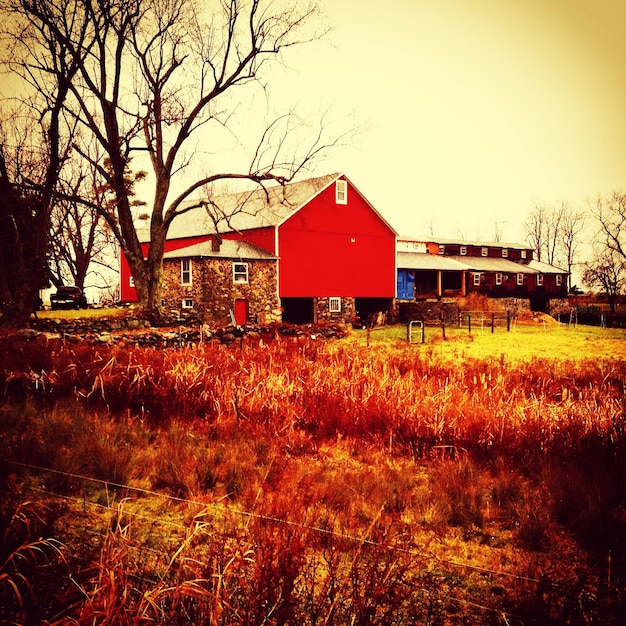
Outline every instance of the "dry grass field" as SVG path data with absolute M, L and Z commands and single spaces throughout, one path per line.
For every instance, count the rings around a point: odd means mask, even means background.
M 540 319 L 510 329 L 445 329 L 428 328 L 425 344 L 407 344 L 405 327 L 353 332 L 347 339 L 327 342 L 312 338 L 292 338 L 163 350 L 69 343 L 57 338 L 26 341 L 8 335 L 0 336 L 0 467 L 2 471 L 0 518 L 0 618 L 8 623 L 91 624 L 618 624 L 624 613 L 626 594 L 626 444 L 625 431 L 626 333 L 617 330 L 547 324 Z

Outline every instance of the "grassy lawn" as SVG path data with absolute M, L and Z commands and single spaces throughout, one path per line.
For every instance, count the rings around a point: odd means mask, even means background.
M 417 343 L 412 344 L 417 352 L 434 356 L 458 358 L 471 357 L 481 359 L 530 360 L 534 358 L 545 358 L 561 360 L 600 359 L 626 359 L 626 329 L 613 329 L 579 325 L 575 327 L 555 322 L 551 324 L 523 325 L 513 326 L 508 333 L 505 328 L 497 327 L 492 334 L 491 328 L 473 328 L 471 335 L 466 328 L 446 328 L 446 338 L 444 342 L 441 328 L 428 326 L 425 330 L 425 343 L 421 345 L 419 329 L 415 331 L 414 339 Z M 369 332 L 370 345 L 408 342 L 406 325 L 395 325 L 374 329 Z M 365 330 L 354 330 L 353 335 L 354 340 L 362 345 L 367 343 L 369 333 Z

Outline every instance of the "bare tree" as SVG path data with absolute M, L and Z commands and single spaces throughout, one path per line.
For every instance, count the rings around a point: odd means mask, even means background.
M 19 326 L 26 323 L 38 300 L 38 291 L 45 281 L 50 220 L 59 174 L 67 158 L 73 129 L 64 116 L 64 106 L 81 62 L 80 56 L 69 50 L 49 27 L 25 14 L 17 22 L 12 19 L 14 7 L 9 0 L 0 4 L 0 13 L 4 18 L 0 24 L 0 62 L 4 69 L 21 78 L 19 98 L 3 98 L 0 116 L 0 235 L 1 241 L 0 286 L 0 304 L 3 324 Z M 79 42 L 84 33 L 81 21 L 69 4 L 63 12 L 63 22 Z
M 545 248 L 545 236 L 547 216 L 547 208 L 540 204 L 535 202 L 530 210 L 524 225 L 528 242 L 534 251 L 538 261 L 542 261 L 542 254 Z
M 227 180 L 246 180 L 262 186 L 270 181 L 286 184 L 301 172 L 337 140 L 327 140 L 324 122 L 304 142 L 301 131 L 306 128 L 293 111 L 271 115 L 254 140 L 237 132 L 238 106 L 249 106 L 255 94 L 268 97 L 266 66 L 273 60 L 280 62 L 288 48 L 316 40 L 319 11 L 315 4 L 286 3 L 282 6 L 260 0 L 223 0 L 216 9 L 199 10 L 195 0 L 70 0 L 87 24 L 86 36 L 80 36 L 66 27 L 64 13 L 55 0 L 13 0 L 22 14 L 48 28 L 76 58 L 83 58 L 78 79 L 73 81 L 68 109 L 75 122 L 103 148 L 109 166 L 93 161 L 83 146 L 75 144 L 76 152 L 96 166 L 113 194 L 116 202 L 101 208 L 103 217 L 119 241 L 131 268 L 141 306 L 156 316 L 160 313 L 162 261 L 167 232 L 174 218 L 199 205 L 191 200 L 204 186 Z M 148 155 L 152 196 L 150 208 L 150 244 L 147 253 L 139 240 L 128 185 L 132 155 Z M 245 167 L 229 163 L 230 148 L 247 147 L 248 158 Z M 217 151 L 228 137 L 235 138 L 221 158 L 211 157 L 209 150 Z M 56 63 L 50 62 L 47 69 L 57 73 Z
M 600 228 L 600 235 L 605 248 L 615 253 L 623 259 L 626 259 L 626 195 L 618 193 L 614 193 L 608 198 L 597 197 L 595 206 L 593 210 L 593 214 Z
M 616 251 L 602 245 L 601 250 L 597 250 L 592 261 L 585 263 L 585 267 L 582 278 L 585 285 L 591 288 L 596 287 L 600 287 L 607 297 L 611 312 L 614 313 L 618 297 L 622 294 L 626 285 L 626 259 Z
M 97 180 L 97 173 L 93 170 L 89 172 L 76 172 L 73 181 L 60 180 L 58 198 L 51 215 L 51 241 L 48 257 L 48 266 L 52 283 L 59 286 L 68 281 L 84 289 L 89 274 L 115 273 L 119 268 L 114 266 L 116 259 L 114 253 L 115 240 L 110 229 L 103 219 L 99 208 L 107 203 L 105 189 Z
M 528 243 L 533 247 L 537 261 L 543 261 L 549 264 L 566 268 L 570 274 L 574 264 L 580 241 L 581 236 L 585 226 L 585 217 L 583 213 L 572 209 L 568 202 L 563 201 L 557 206 L 549 206 L 538 203 L 534 203 L 526 219 L 525 226 Z
M 563 203 L 563 209 L 560 233 L 558 233 L 560 253 L 560 257 L 559 261 L 568 272 L 568 280 L 571 280 L 571 273 L 578 257 L 582 234 L 585 230 L 586 226 L 586 217 L 584 212 L 574 210 L 568 203 Z M 571 284 L 569 284 L 567 289 L 571 288 Z

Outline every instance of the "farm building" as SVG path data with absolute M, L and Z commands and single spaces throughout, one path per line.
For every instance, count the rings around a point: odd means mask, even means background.
M 332 174 L 282 186 L 278 185 L 206 200 L 206 207 L 192 209 L 175 219 L 169 232 L 164 261 L 164 306 L 168 309 L 184 308 L 195 311 L 208 321 L 226 324 L 231 318 L 231 310 L 238 324 L 253 319 L 269 321 L 281 318 L 288 322 L 303 323 L 337 319 L 349 322 L 356 313 L 365 316 L 374 311 L 389 309 L 395 297 L 396 285 L 396 232 L 357 189 L 345 175 Z M 127 261 L 121 258 L 121 300 L 131 302 L 137 299 Z
M 397 296 L 399 300 L 408 300 L 449 297 L 462 297 L 475 293 L 495 298 L 513 298 L 530 300 L 531 308 L 538 310 L 546 310 L 551 299 L 566 298 L 568 272 L 561 269 L 533 259 L 533 250 L 524 245 L 499 242 L 479 242 L 443 239 L 423 239 L 399 236 L 397 246 Z

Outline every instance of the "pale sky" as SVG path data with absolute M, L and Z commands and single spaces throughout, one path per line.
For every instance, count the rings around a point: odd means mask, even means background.
M 497 220 L 506 241 L 524 241 L 522 223 L 534 200 L 552 205 L 564 200 L 583 209 L 588 198 L 626 189 L 626 4 L 623 0 L 319 0 L 334 28 L 327 43 L 316 44 L 288 59 L 295 70 L 289 73 L 290 89 L 302 100 L 323 106 L 331 102 L 338 113 L 356 110 L 354 120 L 368 127 L 352 149 L 337 150 L 327 162 L 327 171 L 344 171 L 371 202 L 402 233 L 426 234 L 432 229 L 441 236 L 492 239 Z

